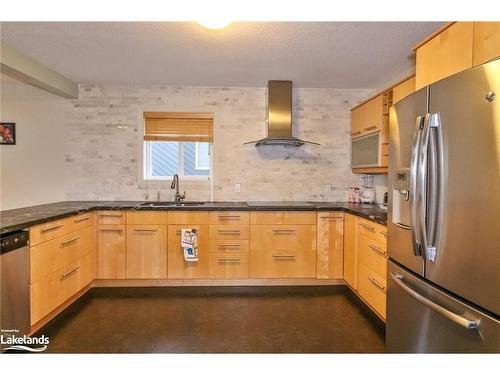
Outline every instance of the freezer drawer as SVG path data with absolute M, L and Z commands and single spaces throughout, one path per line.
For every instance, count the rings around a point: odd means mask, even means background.
M 409 272 L 390 261 L 388 273 L 387 323 L 386 328 L 386 350 L 391 353 L 500 353 L 500 320 L 484 314 L 435 288 L 422 279 Z

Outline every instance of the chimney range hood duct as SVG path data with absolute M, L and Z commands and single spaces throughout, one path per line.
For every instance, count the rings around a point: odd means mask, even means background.
M 268 136 L 260 140 L 244 143 L 244 145 L 251 144 L 258 146 L 279 145 L 300 147 L 305 144 L 319 145 L 319 143 L 302 140 L 292 136 L 292 81 L 268 81 Z

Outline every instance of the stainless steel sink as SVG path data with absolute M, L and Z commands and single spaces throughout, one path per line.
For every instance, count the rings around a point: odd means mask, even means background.
M 206 203 L 204 202 L 183 202 L 179 203 L 171 202 L 145 202 L 140 205 L 140 207 L 191 207 L 202 206 Z

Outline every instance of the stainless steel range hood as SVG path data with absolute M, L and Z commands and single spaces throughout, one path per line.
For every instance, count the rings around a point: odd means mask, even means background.
M 292 81 L 269 81 L 268 84 L 268 136 L 262 139 L 256 141 L 246 142 L 243 144 L 255 144 L 255 146 L 281 145 L 298 147 L 306 144 L 319 145 L 319 143 L 309 141 L 305 141 L 295 137 L 292 134 Z

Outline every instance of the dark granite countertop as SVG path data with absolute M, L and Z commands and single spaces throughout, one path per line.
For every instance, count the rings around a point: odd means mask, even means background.
M 140 206 L 146 202 L 140 201 L 66 201 L 10 210 L 0 211 L 0 234 L 4 234 L 18 230 L 25 229 L 35 225 L 90 211 L 99 210 L 166 210 L 176 211 L 180 210 L 201 211 L 234 210 L 246 211 L 293 210 L 338 211 L 348 212 L 385 225 L 387 218 L 387 212 L 376 205 L 368 204 L 352 204 L 339 202 L 248 202 L 207 202 L 198 206 L 176 206 L 160 207 Z

